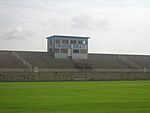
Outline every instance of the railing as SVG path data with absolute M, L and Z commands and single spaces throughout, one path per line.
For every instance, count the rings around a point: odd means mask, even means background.
M 12 51 L 12 57 L 16 58 L 15 59 L 23 64 L 23 66 L 27 67 L 29 70 L 30 71 L 32 71 L 32 65 L 22 57 L 16 52 L 14 51 Z

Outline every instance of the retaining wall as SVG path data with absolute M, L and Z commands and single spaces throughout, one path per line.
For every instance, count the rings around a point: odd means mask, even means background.
M 10 70 L 8 72 L 2 71 L 0 71 L 0 81 L 82 81 L 99 80 L 150 80 L 150 70 L 135 69 L 120 69 L 116 70 L 112 69 L 104 69 L 86 70 L 66 70 L 60 69 L 54 70 L 47 69 L 43 70 L 38 70 L 38 72 L 33 72 L 17 70 L 17 72 Z

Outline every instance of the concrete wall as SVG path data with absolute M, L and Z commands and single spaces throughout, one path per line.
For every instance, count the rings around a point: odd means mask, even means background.
M 72 59 L 87 59 L 88 57 L 88 55 L 87 54 L 73 53 L 72 53 L 71 57 L 72 55 Z M 66 59 L 68 58 L 68 53 L 56 53 L 54 54 L 55 58 L 59 58 Z
M 66 53 L 55 53 L 54 56 L 55 58 L 59 58 L 66 59 L 68 58 L 68 54 Z
M 75 59 L 87 59 L 88 57 L 88 55 L 86 54 L 74 54 L 76 53 L 72 54 L 72 58 Z
M 76 70 L 72 71 L 68 70 L 54 70 L 48 71 L 50 70 L 46 70 L 42 72 L 42 71 L 36 73 L 34 72 L 18 72 L 20 71 L 16 72 L 0 72 L 0 81 L 78 81 L 83 80 L 81 81 L 99 80 L 150 80 L 150 73 L 149 71 L 145 72 L 141 70 L 137 71 L 125 70 L 121 72 L 121 70 L 115 71 L 109 70 L 109 71 L 104 70 L 98 71 L 88 70 Z

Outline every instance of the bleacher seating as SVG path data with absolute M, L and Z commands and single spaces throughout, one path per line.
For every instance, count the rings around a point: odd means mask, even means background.
M 128 59 L 130 59 L 128 60 L 134 62 L 142 68 L 146 68 L 149 69 L 150 67 L 150 56 L 144 55 L 123 55 Z
M 18 54 L 29 63 L 31 64 L 33 68 L 35 67 L 49 69 L 74 69 L 78 68 L 83 69 L 83 68 L 90 69 L 134 69 L 141 68 L 141 69 L 145 68 L 149 69 L 150 67 L 150 56 L 146 55 L 128 55 L 110 54 L 88 54 L 88 59 L 83 61 L 81 60 L 77 60 L 77 63 L 75 60 L 59 59 L 55 59 L 52 57 L 46 52 L 39 52 L 21 51 L 16 51 L 17 55 Z M 12 58 L 12 51 L 0 51 L 0 68 L 25 68 L 21 63 L 17 62 L 13 56 Z M 125 59 L 127 60 L 123 60 L 122 57 Z M 130 65 L 133 64 L 135 65 Z M 80 64 L 81 62 L 81 66 Z M 129 63 L 130 62 L 132 63 Z
M 0 51 L 0 68 L 22 68 L 22 66 L 12 58 L 12 52 L 10 51 Z
M 70 69 L 74 68 L 74 66 L 72 62 L 72 60 L 62 59 L 55 59 L 52 57 L 46 52 L 25 52 L 19 51 L 21 52 L 17 52 L 18 54 L 30 63 L 33 67 L 44 68 L 49 68 L 56 69 L 54 68 L 59 69 L 63 69 L 67 68 L 65 69 Z
M 135 68 L 133 67 L 129 64 L 125 62 L 120 59 L 119 60 L 119 55 L 107 54 L 89 54 L 88 57 L 88 62 L 93 68 L 100 69 L 98 68 L 103 69 L 130 69 Z

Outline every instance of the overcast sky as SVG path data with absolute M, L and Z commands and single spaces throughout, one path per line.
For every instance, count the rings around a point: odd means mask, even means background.
M 46 37 L 52 35 L 56 34 L 61 35 L 68 35 L 87 36 L 91 37 L 89 40 L 89 52 L 96 53 L 116 53 L 139 54 L 150 54 L 150 0 L 0 0 L 0 50 L 22 50 L 46 51 Z

